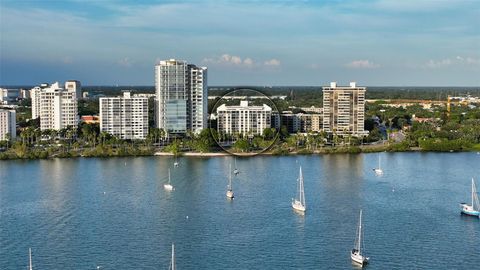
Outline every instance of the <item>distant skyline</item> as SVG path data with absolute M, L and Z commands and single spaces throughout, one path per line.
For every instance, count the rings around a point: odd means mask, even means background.
M 0 5 L 0 85 L 28 85 L 72 79 L 80 80 L 83 85 L 154 85 L 154 65 L 160 60 L 173 58 L 209 68 L 209 85 L 327 85 L 331 80 L 345 86 L 351 81 L 357 81 L 359 85 L 382 86 L 480 86 L 480 0 L 461 0 L 457 1 L 437 0 L 287 1 L 115 1 L 111 0 L 93 1 L 66 0 L 60 1 L 1 0 Z

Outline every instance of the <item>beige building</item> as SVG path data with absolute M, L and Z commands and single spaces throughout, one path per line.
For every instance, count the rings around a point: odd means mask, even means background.
M 275 127 L 279 128 L 283 125 L 287 130 L 287 132 L 291 134 L 298 133 L 316 133 L 322 131 L 322 114 L 299 113 L 295 114 L 290 111 L 285 111 L 280 115 L 281 123 L 277 123 Z
M 108 97 L 100 98 L 100 129 L 102 132 L 106 132 L 121 139 L 145 139 L 148 134 L 148 97 L 133 97 L 128 91 L 124 92 L 122 97 Z
M 240 106 L 227 106 L 223 104 L 217 108 L 217 129 L 219 133 L 230 134 L 255 135 L 262 135 L 265 128 L 270 128 L 271 124 L 272 108 L 265 104 L 261 106 L 249 106 L 248 101 L 240 101 Z
M 366 87 L 358 87 L 355 82 L 351 82 L 349 86 L 337 86 L 336 82 L 332 82 L 329 87 L 323 87 L 323 128 L 325 132 L 342 136 L 346 136 L 350 135 L 355 136 L 367 136 L 369 132 L 364 130 L 365 110 L 365 99 Z
M 7 140 L 7 134 L 9 135 L 10 139 L 15 139 L 16 137 L 16 114 L 15 110 L 8 110 L 0 109 L 0 141 Z
M 314 132 L 319 132 L 323 130 L 323 115 L 321 114 L 311 114 L 311 131 Z

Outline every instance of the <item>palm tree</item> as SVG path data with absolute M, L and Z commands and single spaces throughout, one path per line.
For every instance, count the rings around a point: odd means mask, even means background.
M 42 135 L 40 128 L 36 128 L 34 131 L 35 141 L 37 144 L 39 140 L 39 137 L 41 137 L 41 133 Z
M 53 129 L 50 129 L 48 133 L 49 133 L 50 137 L 50 140 L 54 142 L 55 142 L 55 140 L 58 134 L 58 131 Z
M 99 136 L 101 141 L 101 144 L 103 145 L 105 144 L 105 140 L 111 135 L 109 133 L 101 131 Z
M 28 131 L 27 136 L 28 134 L 27 138 L 28 144 L 33 144 L 35 135 L 35 129 L 32 127 L 28 127 L 27 129 Z
M 25 142 L 28 136 L 28 128 L 26 128 L 22 130 L 20 134 L 20 136 L 22 139 L 22 145 L 23 143 L 25 146 Z

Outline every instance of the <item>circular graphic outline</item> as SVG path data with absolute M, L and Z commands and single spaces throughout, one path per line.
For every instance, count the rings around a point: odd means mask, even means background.
M 280 135 L 280 129 L 275 128 L 276 132 L 274 137 L 269 145 L 257 152 L 234 152 L 220 144 L 218 139 L 212 132 L 213 129 L 218 133 L 217 126 L 218 128 L 218 122 L 216 128 L 212 127 L 211 122 L 212 124 L 212 119 L 209 117 L 210 134 L 214 140 L 217 145 L 224 151 L 232 155 L 240 157 L 249 157 L 258 155 L 263 153 L 270 149 L 278 140 Z M 212 108 L 211 115 L 216 114 L 216 110 L 219 106 L 219 102 L 223 100 L 228 96 L 231 96 L 233 92 L 242 91 L 252 91 L 258 93 L 266 99 L 271 102 L 272 106 L 272 116 L 275 110 L 278 115 L 280 123 L 281 121 L 281 115 L 275 102 L 265 93 L 258 89 L 250 87 L 232 87 L 227 92 L 220 96 L 220 97 L 214 104 Z M 248 96 L 246 96 L 248 101 Z

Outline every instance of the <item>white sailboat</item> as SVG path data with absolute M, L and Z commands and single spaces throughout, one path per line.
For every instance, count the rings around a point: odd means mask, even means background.
M 228 183 L 226 194 L 227 198 L 232 199 L 234 198 L 234 195 L 232 183 L 232 174 L 231 165 L 230 163 L 229 178 L 229 185 Z
M 177 159 L 177 156 L 175 156 L 174 167 L 178 167 L 179 165 L 179 163 Z
M 378 158 L 378 168 L 375 168 L 373 169 L 376 175 L 383 175 L 383 170 L 381 168 L 381 155 L 379 155 Z
M 29 270 L 33 270 L 32 259 L 31 252 L 31 248 L 29 248 Z
M 368 263 L 369 259 L 370 258 L 363 255 L 362 254 L 362 233 L 363 235 L 362 226 L 362 210 L 360 210 L 360 214 L 359 225 L 354 246 L 354 247 L 351 252 L 351 260 L 355 262 L 362 265 L 362 266 Z
M 233 172 L 235 176 L 239 174 L 241 172 L 237 169 L 236 158 L 235 156 L 234 161 L 234 168 Z
M 168 183 L 166 184 L 164 184 L 164 189 L 168 191 L 172 191 L 174 189 L 172 185 L 171 186 L 171 181 L 170 168 L 168 171 Z
M 172 243 L 172 247 L 171 260 L 169 267 L 169 270 L 174 270 L 176 269 L 175 256 L 174 243 Z
M 472 187 L 471 194 L 471 206 L 466 203 L 462 203 L 460 204 L 462 208 L 461 213 L 472 216 L 476 216 L 480 218 L 480 205 L 477 192 L 476 193 L 476 188 L 475 183 L 473 178 L 472 177 L 471 189 Z
M 299 173 L 299 177 L 297 180 L 298 185 L 297 186 L 297 192 L 298 196 L 296 198 L 292 198 L 292 207 L 296 210 L 303 212 L 307 211 L 306 210 L 305 198 L 304 189 L 304 184 L 302 170 L 301 165 L 300 167 Z

